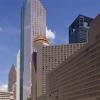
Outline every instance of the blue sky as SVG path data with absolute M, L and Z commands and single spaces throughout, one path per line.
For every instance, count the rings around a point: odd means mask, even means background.
M 10 68 L 11 64 L 16 63 L 16 55 L 19 48 L 20 32 L 20 10 L 22 3 L 23 0 L 0 0 L 0 84 L 7 84 L 8 78 L 8 72 Z M 55 32 L 55 37 L 56 35 L 54 42 L 57 44 L 67 43 L 68 41 L 68 27 L 79 14 L 81 14 L 92 17 L 94 18 L 98 13 L 99 15 L 100 9 L 100 0 L 42 0 L 42 2 L 47 11 L 47 24 L 48 28 Z

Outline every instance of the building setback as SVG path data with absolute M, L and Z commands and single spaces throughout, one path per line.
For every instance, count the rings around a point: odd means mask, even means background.
M 92 18 L 81 15 L 79 15 L 69 27 L 69 43 L 79 43 L 88 42 L 88 31 L 90 27 L 90 24 L 93 19 Z
M 59 67 L 52 71 L 47 74 L 47 100 L 99 100 L 100 98 L 100 15 L 98 15 L 91 24 L 91 27 L 89 31 L 89 39 L 92 40 L 76 53 L 74 54 L 70 57 L 64 62 L 60 65 L 59 66 Z
M 13 92 L 15 83 L 16 83 L 16 72 L 15 65 L 12 65 L 10 71 L 9 70 L 8 81 L 8 90 L 9 92 Z

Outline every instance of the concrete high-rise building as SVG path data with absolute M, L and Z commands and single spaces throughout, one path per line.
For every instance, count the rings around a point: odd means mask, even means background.
M 33 55 L 33 62 L 32 66 L 33 64 L 32 71 L 32 86 L 33 84 L 32 89 L 32 100 L 36 99 L 37 97 L 37 100 L 43 100 L 45 99 L 46 89 L 46 73 L 50 71 L 55 69 L 57 66 L 58 65 L 62 63 L 64 61 L 70 56 L 76 52 L 86 44 L 84 43 L 77 43 L 62 45 L 51 45 L 53 46 L 48 45 L 48 42 L 44 41 L 45 40 L 41 41 L 39 39 L 38 43 L 36 40 L 35 47 L 37 48 L 37 52 L 34 52 Z
M 20 50 L 19 50 L 17 55 L 16 68 L 16 100 L 20 100 Z
M 34 41 L 35 45 L 34 45 L 36 49 L 37 50 L 33 52 L 33 54 L 32 59 L 33 57 L 32 61 L 33 59 L 32 63 L 33 61 L 32 66 L 32 100 L 44 100 L 42 93 L 42 79 L 43 81 L 42 76 L 43 76 L 42 69 L 43 71 L 42 66 L 42 58 L 43 60 L 42 55 L 42 48 L 46 46 L 49 46 L 48 40 L 45 38 L 44 39 L 43 38 L 39 39 L 37 41 L 37 39 Z
M 30 98 L 31 92 L 31 85 L 32 87 L 31 79 L 32 57 L 32 55 L 33 51 L 37 51 L 35 47 L 35 45 L 34 41 L 37 41 L 38 43 L 38 39 L 40 42 L 41 40 L 45 41 L 46 33 L 46 12 L 43 6 L 40 1 L 41 0 L 25 0 L 25 1 L 22 8 L 21 15 L 21 41 L 20 56 L 21 54 L 20 59 L 21 62 L 20 63 L 21 68 L 20 66 L 20 100 L 26 100 L 29 96 Z
M 42 51 L 42 60 L 41 58 L 42 62 L 42 66 L 41 64 L 42 70 L 42 75 L 43 73 L 42 78 L 42 95 L 45 95 L 46 93 L 46 83 L 47 85 L 46 80 L 46 74 L 51 71 L 55 69 L 59 65 L 67 59 L 76 52 L 83 47 L 85 47 L 83 46 L 87 43 L 74 43 L 72 44 L 57 45 L 47 46 L 43 47 L 41 51 Z
M 47 96 L 46 100 L 99 100 L 100 98 L 100 15 L 98 15 L 91 23 L 91 25 L 89 31 L 89 43 L 88 43 L 81 49 L 76 53 L 71 56 L 65 61 L 61 64 L 54 70 L 48 73 L 47 76 Z
M 8 90 L 9 92 L 13 92 L 13 87 L 16 82 L 16 72 L 15 65 L 12 65 L 10 71 L 9 70 L 8 81 Z
M 69 43 L 79 43 L 88 42 L 88 31 L 90 27 L 90 24 L 93 19 L 92 18 L 81 15 L 79 15 L 69 27 Z

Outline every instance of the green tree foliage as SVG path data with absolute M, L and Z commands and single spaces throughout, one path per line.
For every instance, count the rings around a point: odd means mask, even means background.
M 31 96 L 30 98 L 29 96 L 27 100 L 31 100 Z

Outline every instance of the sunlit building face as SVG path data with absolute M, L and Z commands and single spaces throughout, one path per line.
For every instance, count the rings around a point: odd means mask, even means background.
M 45 36 L 46 24 L 46 13 L 44 8 L 39 0 L 25 0 L 24 4 L 22 8 L 21 19 L 21 70 L 20 68 L 21 72 L 21 84 L 20 82 L 21 88 L 21 100 L 27 100 L 27 99 L 31 94 L 31 67 L 32 55 L 33 49 L 35 49 L 32 41 L 35 40 L 33 39 L 39 36 Z

